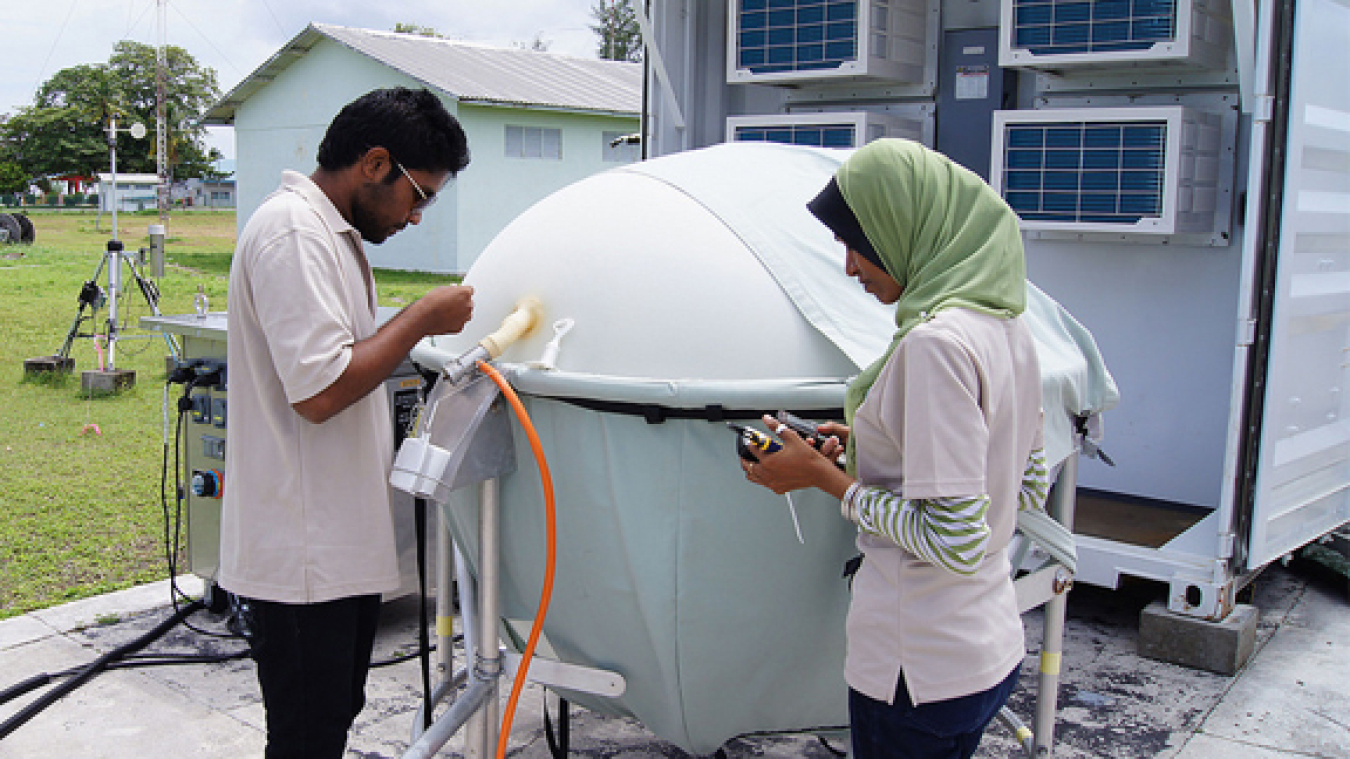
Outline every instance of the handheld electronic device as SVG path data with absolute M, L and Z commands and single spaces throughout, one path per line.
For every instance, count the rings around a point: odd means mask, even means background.
M 795 432 L 805 440 L 814 446 L 818 443 L 821 437 L 819 430 L 819 424 L 799 417 L 785 410 L 779 410 L 775 416 L 779 421 Z
M 751 448 L 763 454 L 773 453 L 782 449 L 782 444 L 770 436 L 753 428 L 727 421 L 727 426 L 737 433 L 737 451 L 741 458 L 747 461 L 753 462 L 757 460 L 756 456 L 751 452 Z
M 820 432 L 819 423 L 799 417 L 785 410 L 779 410 L 776 415 L 777 420 L 794 431 L 813 447 L 819 448 L 820 445 L 827 437 Z M 841 469 L 846 469 L 846 455 L 841 451 L 835 459 L 835 464 Z

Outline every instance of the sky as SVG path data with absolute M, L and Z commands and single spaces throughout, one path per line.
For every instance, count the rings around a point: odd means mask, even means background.
M 222 93 L 228 92 L 312 22 L 390 31 L 399 23 L 429 27 L 448 38 L 509 47 L 542 38 L 551 53 L 595 58 L 596 36 L 591 30 L 593 0 L 397 0 L 388 3 L 369 0 L 163 0 L 163 41 L 187 50 L 201 66 L 215 69 Z M 161 38 L 159 0 L 0 0 L 0 114 L 13 114 L 18 108 L 30 105 L 38 87 L 61 69 L 84 64 L 106 63 L 118 41 L 126 39 L 157 46 Z M 234 158 L 232 128 L 211 128 L 208 143 Z

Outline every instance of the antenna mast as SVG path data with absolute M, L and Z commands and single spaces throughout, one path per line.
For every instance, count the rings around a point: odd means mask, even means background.
M 165 18 L 166 0 L 157 0 L 157 10 L 158 44 L 156 50 L 156 159 L 158 180 L 157 191 L 157 204 L 160 220 L 165 222 L 168 216 L 170 185 L 167 144 L 166 105 L 166 23 Z

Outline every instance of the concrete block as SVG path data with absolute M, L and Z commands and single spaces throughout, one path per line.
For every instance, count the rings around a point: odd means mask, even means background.
M 1253 605 L 1237 604 L 1229 615 L 1220 621 L 1209 621 L 1172 612 L 1161 602 L 1155 601 L 1141 612 L 1138 637 L 1138 654 L 1144 657 L 1226 675 L 1233 675 L 1246 663 L 1253 653 L 1259 612 Z
M 110 370 L 88 370 L 82 373 L 81 386 L 83 392 L 95 392 L 114 393 L 134 387 L 136 374 L 133 370 L 124 370 L 112 369 Z
M 62 358 L 55 355 L 29 359 L 24 361 L 24 367 L 25 375 L 33 375 L 43 373 L 68 373 L 73 371 L 74 360 L 70 358 Z

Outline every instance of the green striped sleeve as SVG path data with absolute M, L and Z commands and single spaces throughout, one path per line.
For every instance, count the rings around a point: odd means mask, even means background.
M 868 533 L 886 537 L 925 561 L 960 575 L 969 575 L 975 572 L 984 558 L 990 532 L 985 519 L 990 501 L 987 495 L 969 498 L 905 499 L 888 490 L 866 487 L 859 487 L 850 491 L 850 509 L 861 529 Z
M 1048 471 L 1045 459 L 1045 454 L 1043 448 L 1036 448 L 1030 455 L 1023 475 L 1021 487 L 1019 494 L 1019 511 L 1043 511 L 1048 497 L 1049 486 Z

